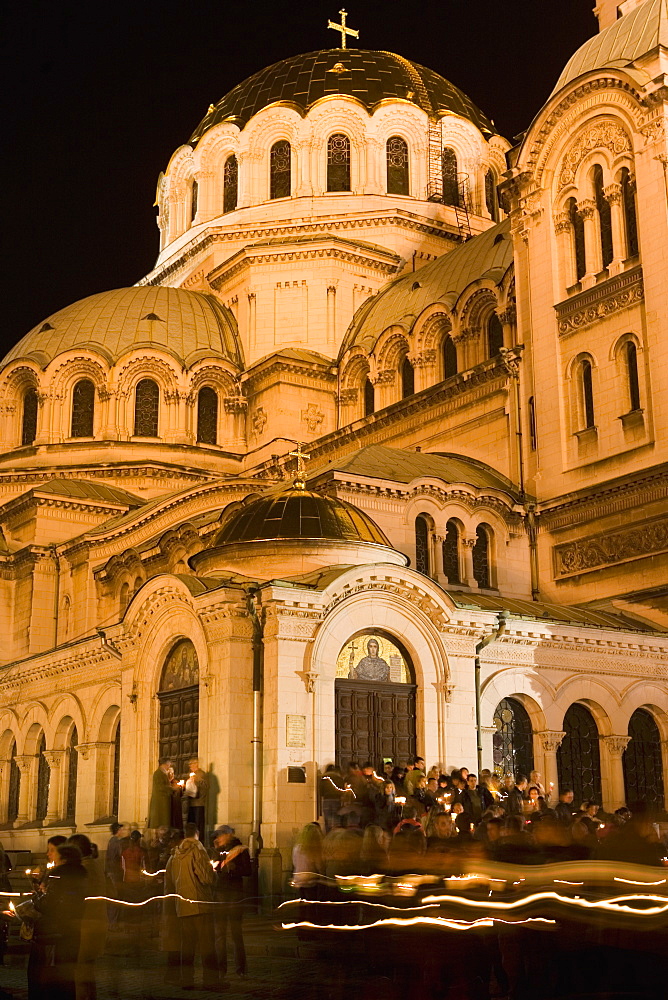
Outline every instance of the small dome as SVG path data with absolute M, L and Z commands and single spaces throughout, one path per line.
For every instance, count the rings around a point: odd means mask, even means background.
M 218 356 L 230 361 L 238 368 L 244 365 L 235 316 L 214 296 L 178 288 L 146 286 L 116 289 L 92 295 L 62 309 L 34 328 L 5 356 L 4 363 L 21 358 L 31 358 L 44 367 L 57 355 L 74 348 L 88 348 L 102 354 L 112 364 L 126 352 L 140 345 L 165 349 L 182 363 L 191 364 L 201 357 Z
M 437 73 L 393 53 L 354 48 L 320 50 L 284 59 L 258 72 L 241 83 L 214 105 L 188 140 L 194 146 L 209 129 L 223 122 L 232 122 L 242 129 L 255 114 L 272 104 L 286 104 L 294 106 L 303 114 L 319 99 L 326 96 L 343 95 L 354 97 L 370 110 L 384 99 L 401 99 L 415 104 L 431 116 L 458 115 L 471 121 L 484 133 L 495 134 L 494 125 L 463 92 Z
M 221 529 L 214 542 L 214 548 L 226 544 L 262 540 L 295 539 L 322 539 L 357 542 L 367 542 L 388 546 L 392 545 L 381 530 L 368 515 L 351 504 L 337 498 L 323 495 L 294 486 L 276 495 L 257 499 L 234 513 Z

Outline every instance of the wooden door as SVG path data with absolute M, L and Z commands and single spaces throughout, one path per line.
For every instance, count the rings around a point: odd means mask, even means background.
M 188 773 L 188 760 L 197 756 L 198 740 L 199 686 L 183 689 L 158 693 L 160 705 L 159 738 L 159 757 L 171 757 L 177 778 Z
M 345 766 L 353 759 L 362 765 L 369 759 L 380 773 L 383 758 L 390 758 L 393 762 L 404 761 L 415 756 L 416 749 L 415 702 L 415 685 L 370 683 L 359 681 L 336 680 L 336 761 L 339 766 Z

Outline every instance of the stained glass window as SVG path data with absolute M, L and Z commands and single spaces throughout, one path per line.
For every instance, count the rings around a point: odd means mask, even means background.
M 576 271 L 576 281 L 580 281 L 586 272 L 585 242 L 584 229 L 584 221 L 577 208 L 577 204 L 574 198 L 570 198 L 568 204 L 568 211 L 570 218 L 573 234 Z
M 50 768 L 44 755 L 46 748 L 46 741 L 43 733 L 38 745 L 37 791 L 36 802 L 36 811 L 35 813 L 37 821 L 42 822 L 46 816 L 48 809 L 49 788 L 50 780 Z
M 402 137 L 394 136 L 387 140 L 386 148 L 387 194 L 409 195 L 409 172 L 408 145 Z
M 473 564 L 473 575 L 480 588 L 489 588 L 491 585 L 490 580 L 489 545 L 491 528 L 490 530 L 488 526 L 480 524 L 476 529 L 476 540 L 472 550 Z
M 238 180 L 238 164 L 236 156 L 233 154 L 226 159 L 223 170 L 223 212 L 226 213 L 235 210 L 237 206 Z
M 21 774 L 15 759 L 16 753 L 16 741 L 13 741 L 10 756 L 10 770 L 9 785 L 8 808 L 8 822 L 12 823 L 18 818 Z
M 611 215 L 611 206 L 605 196 L 603 188 L 603 172 L 600 164 L 595 164 L 593 171 L 593 178 L 595 199 L 599 218 L 599 224 L 602 260 L 602 264 L 604 268 L 608 267 L 613 258 L 612 220 Z
M 22 430 L 22 437 L 21 442 L 23 446 L 32 444 L 36 435 L 37 424 L 38 402 L 37 392 L 34 387 L 30 387 L 24 392 L 23 399 Z
M 200 443 L 217 444 L 218 406 L 218 395 L 212 387 L 204 386 L 198 391 L 197 420 L 197 441 Z
M 628 341 L 625 346 L 625 351 L 630 409 L 632 411 L 640 409 L 640 393 L 638 372 L 637 349 L 636 344 L 632 341 Z
M 272 145 L 270 153 L 270 199 L 289 197 L 291 193 L 291 147 L 289 142 L 284 139 Z
M 592 367 L 589 360 L 585 359 L 581 362 L 580 372 L 582 397 L 582 413 L 584 420 L 584 428 L 587 429 L 595 427 L 595 419 L 593 395 Z
M 626 233 L 627 257 L 632 257 L 638 255 L 639 251 L 635 197 L 635 187 L 627 168 L 623 168 L 621 172 L 621 179 L 623 206 Z
M 643 801 L 654 810 L 663 810 L 665 807 L 661 736 L 656 722 L 648 710 L 640 708 L 632 714 L 629 724 L 628 733 L 631 738 L 623 754 L 623 764 L 626 804 Z
M 484 182 L 486 208 L 490 216 L 494 221 L 498 220 L 498 205 L 496 183 L 495 177 L 492 171 L 488 169 L 485 171 Z
M 442 152 L 442 177 L 443 199 L 444 204 L 455 206 L 460 206 L 460 193 L 458 181 L 458 167 L 456 153 L 451 147 L 445 147 Z
M 583 705 L 576 703 L 569 707 L 564 717 L 563 728 L 565 735 L 557 751 L 557 760 L 559 787 L 562 791 L 569 788 L 574 791 L 574 808 L 577 809 L 585 800 L 591 800 L 601 803 L 601 783 L 599 735 L 596 723 L 590 711 Z
M 198 209 L 198 181 L 193 178 L 191 188 L 191 204 L 190 221 L 192 225 L 195 221 Z
M 70 736 L 69 745 L 67 749 L 68 763 L 66 807 L 66 814 L 65 819 L 69 822 L 74 822 L 76 811 L 77 782 L 78 770 L 78 752 L 75 747 L 78 743 L 78 734 L 76 726 L 74 726 Z
M 448 520 L 446 524 L 446 533 L 442 544 L 443 566 L 443 570 L 449 584 L 460 584 L 460 533 L 457 523 L 453 520 Z
M 158 436 L 158 426 L 160 395 L 160 391 L 156 382 L 151 379 L 142 379 L 137 384 L 135 392 L 135 405 L 134 436 L 154 438 Z
M 492 358 L 499 354 L 500 350 L 504 345 L 502 324 L 495 312 L 490 315 L 487 325 L 487 337 L 488 357 Z
M 426 575 L 430 575 L 429 542 L 429 525 L 427 519 L 421 515 L 415 518 L 415 535 L 416 557 L 415 567 L 417 571 Z
M 407 355 L 403 360 L 401 367 L 402 398 L 405 398 L 415 393 L 414 380 L 414 369 Z
M 92 437 L 94 428 L 95 391 L 94 383 L 88 379 L 81 379 L 74 386 L 72 396 L 71 438 Z
M 364 385 L 364 415 L 368 416 L 375 411 L 375 394 L 374 385 L 367 376 Z
M 350 158 L 350 139 L 344 134 L 337 133 L 329 136 L 327 148 L 327 192 L 350 191 L 351 187 Z
M 500 776 L 510 774 L 516 777 L 521 775 L 528 777 L 534 768 L 532 724 L 525 707 L 515 698 L 506 698 L 499 703 L 494 714 L 493 721 L 496 731 L 493 735 L 493 751 L 494 771 Z
M 443 340 L 442 347 L 444 379 L 457 375 L 458 370 L 457 351 L 455 344 L 450 334 L 446 334 Z

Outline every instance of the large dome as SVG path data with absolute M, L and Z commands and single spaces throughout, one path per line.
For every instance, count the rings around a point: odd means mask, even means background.
M 44 367 L 57 355 L 74 348 L 88 348 L 102 354 L 112 364 L 127 351 L 140 346 L 150 346 L 166 350 L 182 363 L 191 364 L 200 358 L 210 356 L 223 357 L 239 367 L 244 365 L 235 316 L 213 296 L 177 288 L 148 286 L 125 288 L 99 293 L 78 301 L 55 313 L 33 328 L 4 358 L 5 363 L 21 358 L 31 358 Z
M 267 106 L 281 103 L 294 106 L 304 114 L 315 101 L 326 96 L 342 94 L 356 98 L 369 110 L 385 99 L 409 100 L 431 115 L 457 114 L 472 121 L 483 133 L 495 133 L 494 125 L 461 90 L 433 71 L 393 53 L 361 49 L 328 49 L 298 55 L 276 63 L 251 76 L 228 93 L 210 109 L 189 140 L 194 146 L 210 128 L 223 122 L 232 122 L 243 128 L 253 116 Z

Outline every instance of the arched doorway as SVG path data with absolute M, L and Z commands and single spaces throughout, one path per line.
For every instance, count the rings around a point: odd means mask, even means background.
M 560 791 L 570 788 L 574 793 L 574 807 L 578 808 L 586 799 L 602 803 L 599 740 L 599 732 L 594 718 L 589 710 L 582 704 L 574 703 L 568 709 L 564 718 L 563 728 L 565 735 L 557 752 L 557 761 L 559 785 Z
M 529 776 L 534 767 L 533 746 L 533 732 L 530 718 L 526 710 L 519 700 L 512 698 L 507 698 L 500 701 L 494 713 L 493 721 L 496 731 L 493 735 L 493 751 L 494 771 L 501 776 L 506 774 Z
M 416 695 L 413 668 L 407 653 L 395 639 L 380 631 L 365 630 L 350 639 L 340 652 L 337 659 L 336 698 L 336 762 L 343 767 L 353 760 L 361 763 L 371 760 L 378 773 L 382 773 L 383 761 L 404 762 L 416 755 L 415 699 Z
M 624 752 L 622 760 L 623 765 L 626 804 L 643 801 L 652 809 L 663 810 L 665 806 L 661 738 L 657 723 L 649 711 L 639 708 L 633 714 L 629 722 L 628 734 L 631 738 Z
M 172 649 L 168 655 L 163 668 L 158 696 L 160 706 L 159 723 L 159 757 L 171 757 L 176 777 L 187 775 L 189 759 L 197 755 L 198 745 L 199 685 L 199 669 L 196 651 L 190 640 L 181 640 Z

